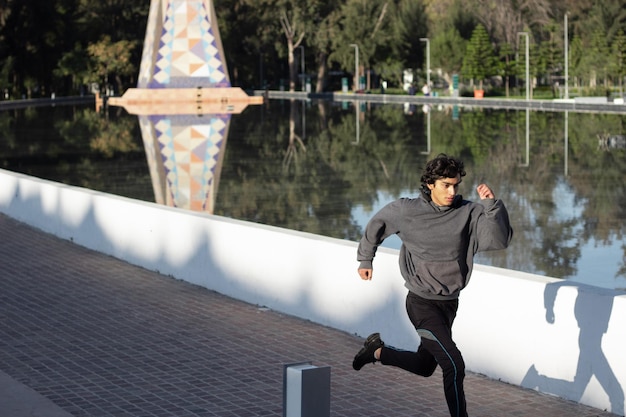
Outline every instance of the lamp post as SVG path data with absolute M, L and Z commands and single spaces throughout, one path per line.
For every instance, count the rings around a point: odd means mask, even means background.
M 421 41 L 426 43 L 426 63 L 427 69 L 426 67 L 427 79 L 427 84 L 430 91 L 430 53 L 429 38 L 420 38 L 420 42 Z
M 304 51 L 304 47 L 305 46 L 301 45 L 297 47 L 300 49 L 301 61 L 301 70 L 302 72 L 301 77 L 302 81 L 302 91 L 305 91 L 305 70 Z
M 564 66 L 565 70 L 564 75 L 565 81 L 564 79 L 565 85 L 565 93 L 564 98 L 569 100 L 568 79 L 568 13 L 566 12 L 564 16 L 564 60 L 565 64 Z
M 350 44 L 350 48 L 351 47 L 355 48 L 355 70 L 354 89 L 355 94 L 357 90 L 358 90 L 359 78 L 358 67 L 359 69 L 359 49 L 357 44 Z
M 521 34 L 521 36 L 525 36 L 525 67 L 526 73 L 525 71 L 526 96 L 526 100 L 529 100 L 530 96 L 530 92 L 529 67 L 529 34 L 526 32 L 518 32 L 518 38 Z

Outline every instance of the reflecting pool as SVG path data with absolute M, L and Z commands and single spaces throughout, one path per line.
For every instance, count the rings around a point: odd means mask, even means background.
M 509 250 L 481 254 L 477 259 L 479 263 L 582 282 L 606 288 L 626 288 L 626 189 L 623 177 L 626 171 L 626 114 L 539 112 L 446 106 L 425 107 L 412 105 L 327 101 L 272 100 L 261 106 L 249 106 L 241 114 L 176 116 L 136 116 L 113 106 L 99 113 L 89 106 L 40 107 L 0 112 L 0 168 L 136 199 L 354 241 L 358 240 L 371 214 L 397 197 L 418 195 L 421 172 L 427 160 L 442 152 L 463 158 L 468 173 L 459 190 L 467 199 L 476 199 L 475 186 L 485 181 L 506 204 L 516 233 Z M 399 248 L 398 238 L 387 239 L 385 246 Z

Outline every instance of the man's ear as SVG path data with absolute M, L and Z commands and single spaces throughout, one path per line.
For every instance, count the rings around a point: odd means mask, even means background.
M 427 185 L 428 189 L 433 190 L 434 188 L 434 184 L 429 183 L 425 184 Z

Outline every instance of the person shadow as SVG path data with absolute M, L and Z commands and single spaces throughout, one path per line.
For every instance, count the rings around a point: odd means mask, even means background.
M 530 367 L 521 383 L 522 386 L 537 389 L 541 392 L 562 396 L 566 393 L 568 398 L 579 403 L 593 375 L 608 395 L 611 406 L 611 411 L 620 415 L 624 415 L 624 392 L 605 355 L 602 348 L 602 339 L 607 330 L 613 306 L 614 295 L 608 296 L 599 296 L 595 293 L 588 292 L 577 283 L 566 280 L 561 280 L 546 285 L 544 293 L 544 303 L 546 311 L 546 321 L 552 325 L 555 321 L 554 306 L 559 288 L 566 286 L 576 287 L 577 293 L 574 309 L 574 315 L 580 330 L 578 339 L 579 349 L 579 356 L 575 375 L 573 380 L 559 379 L 539 374 L 534 364 Z

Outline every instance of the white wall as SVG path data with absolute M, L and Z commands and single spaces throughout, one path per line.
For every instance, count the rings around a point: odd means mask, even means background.
M 375 261 L 374 279 L 369 282 L 360 281 L 356 272 L 356 243 L 160 206 L 59 184 L 0 170 L 0 212 L 62 238 L 140 266 L 217 291 L 226 295 L 365 337 L 373 331 L 380 331 L 386 343 L 397 347 L 415 349 L 419 341 L 408 320 L 404 308 L 405 289 L 398 271 L 397 251 L 380 248 Z M 512 271 L 477 265 L 470 285 L 462 294 L 460 307 L 453 331 L 467 363 L 467 369 L 494 378 L 553 394 L 623 415 L 625 406 L 626 366 L 623 353 L 626 342 L 626 297 L 623 293 Z M 553 310 L 553 319 L 545 314 Z

